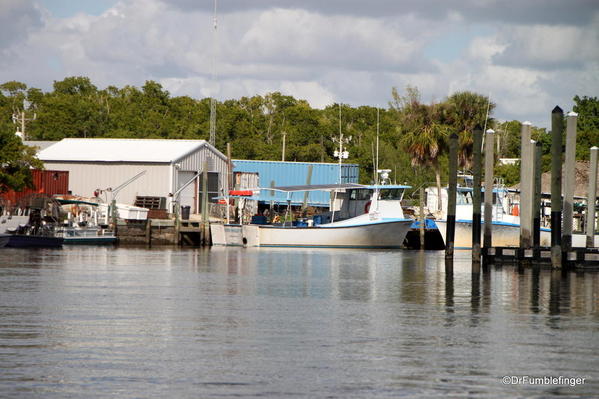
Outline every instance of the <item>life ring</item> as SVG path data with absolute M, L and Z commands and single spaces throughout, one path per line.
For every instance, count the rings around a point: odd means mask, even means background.
M 371 203 L 370 199 L 365 205 L 364 209 L 364 213 L 369 213 L 370 208 L 371 204 Z

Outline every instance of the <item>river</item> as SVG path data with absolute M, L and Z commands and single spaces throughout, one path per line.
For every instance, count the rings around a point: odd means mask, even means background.
M 453 265 L 446 265 L 443 252 L 304 249 L 224 248 L 202 249 L 67 247 L 61 250 L 0 249 L 0 397 L 12 398 L 393 398 L 403 397 L 448 398 L 564 397 L 569 399 L 599 396 L 599 274 L 554 271 L 528 267 L 509 266 L 484 268 L 480 273 L 472 273 L 469 252 L 457 251 Z

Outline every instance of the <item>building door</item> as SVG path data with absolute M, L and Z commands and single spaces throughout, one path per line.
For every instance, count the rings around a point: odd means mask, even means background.
M 194 213 L 198 213 L 198 210 L 193 208 L 195 208 L 195 188 L 197 185 L 197 181 L 190 184 L 182 190 L 179 196 L 179 202 L 181 206 L 190 206 Z M 192 171 L 178 171 L 178 190 L 182 187 L 193 178 L 196 173 Z

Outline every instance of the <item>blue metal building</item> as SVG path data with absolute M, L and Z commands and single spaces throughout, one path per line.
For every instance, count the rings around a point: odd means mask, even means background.
M 257 173 L 259 177 L 258 186 L 264 188 L 278 186 L 307 185 L 309 169 L 312 165 L 312 174 L 309 184 L 334 184 L 339 183 L 339 163 L 322 163 L 275 161 L 237 160 L 233 160 L 233 172 Z M 341 167 L 341 183 L 359 183 L 359 165 L 344 163 Z M 287 194 L 268 190 L 261 190 L 258 200 L 266 203 L 287 204 Z M 330 194 L 328 192 L 314 191 L 309 193 L 307 204 L 311 206 L 324 207 L 329 207 Z M 303 203 L 304 193 L 295 193 L 291 198 L 291 204 L 296 205 Z

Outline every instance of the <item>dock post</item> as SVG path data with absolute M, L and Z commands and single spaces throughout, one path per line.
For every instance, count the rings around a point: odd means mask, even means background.
M 536 142 L 534 152 L 534 177 L 533 212 L 532 210 L 533 218 L 533 248 L 540 248 L 541 201 L 541 195 L 542 189 L 541 185 L 542 167 L 541 163 L 542 147 L 541 142 Z
M 472 258 L 473 262 L 480 262 L 481 258 L 481 194 L 482 142 L 483 131 L 479 124 L 474 128 L 473 135 L 473 204 L 472 227 Z
M 424 212 L 425 192 L 424 187 L 420 187 L 419 192 L 419 220 L 420 224 L 419 228 L 420 244 L 420 248 L 421 250 L 425 249 L 425 216 Z
M 454 251 L 455 234 L 456 206 L 457 182 L 457 173 L 458 159 L 457 155 L 458 149 L 458 136 L 455 132 L 450 135 L 449 146 L 449 174 L 448 178 L 449 182 L 448 191 L 448 199 L 446 237 L 446 257 L 453 257 Z
M 561 193 L 562 183 L 562 141 L 563 119 L 563 110 L 557 105 L 552 111 L 552 133 L 551 155 L 552 159 L 551 168 L 551 262 L 553 267 L 557 268 L 561 267 L 562 263 L 561 232 L 562 203 Z
M 575 172 L 576 134 L 577 120 L 578 114 L 574 112 L 567 113 L 566 134 L 565 158 L 564 179 L 563 214 L 563 225 L 562 252 L 566 252 L 572 250 L 573 215 L 573 196 L 575 188 Z
M 598 161 L 598 156 L 599 148 L 595 146 L 590 149 L 589 181 L 589 186 L 587 194 L 586 243 L 586 248 L 594 248 L 594 237 L 596 229 L 596 224 L 595 213 L 596 209 L 595 205 L 597 194 L 597 183 Z
M 484 236 L 483 247 L 488 251 L 492 246 L 492 220 L 493 216 L 492 214 L 493 200 L 494 166 L 494 130 L 490 129 L 486 130 L 485 145 L 485 183 L 484 206 Z
M 151 219 L 147 219 L 146 222 L 146 244 L 149 249 L 151 247 L 152 233 L 152 223 Z
M 204 160 L 203 164 L 202 175 L 202 197 L 201 208 L 202 220 L 200 234 L 201 232 L 201 245 L 207 245 L 207 235 L 208 213 L 207 215 L 208 209 L 207 186 L 208 174 L 208 161 Z
M 522 123 L 521 132 L 521 152 L 520 177 L 520 248 L 527 249 L 531 247 L 532 243 L 532 202 L 533 180 L 530 172 L 533 170 L 533 157 L 531 141 L 531 123 L 527 121 Z

